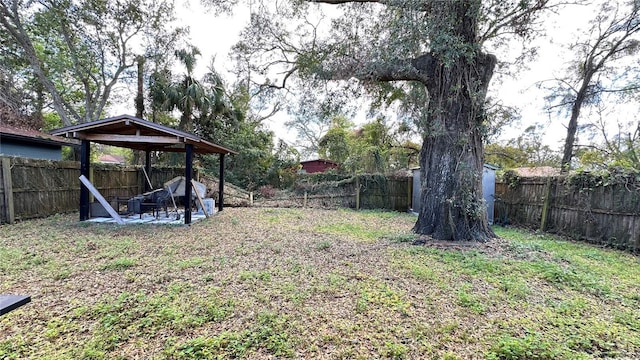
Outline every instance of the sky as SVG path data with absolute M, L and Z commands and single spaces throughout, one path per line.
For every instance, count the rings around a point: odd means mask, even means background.
M 520 72 L 514 77 L 500 77 L 496 75 L 490 86 L 490 95 L 500 99 L 502 103 L 520 109 L 522 120 L 503 131 L 502 140 L 516 137 L 529 126 L 537 123 L 542 124 L 545 135 L 543 139 L 546 144 L 557 150 L 561 148 L 566 132 L 565 125 L 569 116 L 545 112 L 544 92 L 536 87 L 537 82 L 563 75 L 566 62 L 571 56 L 562 45 L 575 40 L 594 13 L 594 7 L 571 6 L 571 8 L 560 11 L 558 15 L 550 15 L 545 20 L 550 37 L 534 39 L 534 44 L 540 48 L 538 58 L 529 64 L 528 69 Z M 233 16 L 225 15 L 217 16 L 206 11 L 198 1 L 180 2 L 176 4 L 179 23 L 190 27 L 190 41 L 199 48 L 202 54 L 196 69 L 196 76 L 204 74 L 212 56 L 216 57 L 216 69 L 224 75 L 227 82 L 234 82 L 230 71 L 233 66 L 229 59 L 231 47 L 237 42 L 240 33 L 249 20 L 249 10 L 237 10 Z M 265 125 L 274 132 L 277 138 L 282 139 L 291 144 L 295 142 L 295 134 L 283 125 L 289 118 L 285 112 L 267 120 Z M 638 111 L 634 108 L 628 111 Z

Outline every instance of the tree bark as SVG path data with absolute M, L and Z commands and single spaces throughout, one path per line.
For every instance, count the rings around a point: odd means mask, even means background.
M 430 81 L 426 84 L 430 97 L 427 111 L 429 128 L 423 138 L 423 144 L 420 156 L 421 174 L 421 208 L 417 222 L 413 228 L 416 233 L 429 235 L 436 239 L 449 240 L 465 240 L 484 241 L 495 236 L 487 222 L 486 207 L 482 194 L 483 153 L 481 128 L 483 119 L 483 104 L 489 82 L 496 64 L 496 57 L 479 52 L 471 62 L 468 58 L 461 58 L 454 64 L 446 65 L 440 62 L 420 70 L 429 72 Z
M 139 56 L 136 58 L 137 64 L 137 92 L 135 100 L 136 117 L 143 118 L 144 114 L 144 66 L 145 60 L 143 56 Z
M 561 163 L 561 172 L 565 173 L 569 171 L 571 167 L 571 162 L 573 155 L 573 150 L 575 142 L 576 133 L 577 133 L 578 120 L 582 104 L 584 101 L 584 92 L 579 92 L 576 100 L 572 106 L 571 116 L 567 128 L 567 135 L 564 146 L 563 151 L 563 155 Z
M 136 116 L 137 117 L 142 119 L 144 115 L 144 66 L 145 60 L 143 56 L 136 57 L 137 65 L 137 92 L 135 100 Z M 140 150 L 133 150 L 133 163 L 136 164 L 141 165 L 143 164 L 142 160 L 145 156 L 144 152 Z

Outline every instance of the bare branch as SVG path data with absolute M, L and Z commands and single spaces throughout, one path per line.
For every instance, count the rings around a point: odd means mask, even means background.
M 260 117 L 260 118 L 256 121 L 260 123 L 270 118 L 276 114 L 281 110 L 281 102 L 280 104 L 279 102 L 275 104 L 271 112 L 268 114 Z

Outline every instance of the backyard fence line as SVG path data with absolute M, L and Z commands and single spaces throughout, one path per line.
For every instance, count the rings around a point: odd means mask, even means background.
M 355 202 L 356 194 L 336 195 L 309 195 L 305 193 L 307 195 L 297 196 L 276 197 L 270 198 L 263 198 L 258 201 L 254 201 L 253 205 L 261 207 L 276 207 L 327 208 L 335 209 L 338 208 L 356 208 Z
M 77 211 L 79 207 L 80 187 L 80 162 L 26 159 L 17 157 L 9 157 L 1 156 L 0 161 L 0 223 L 11 223 L 15 221 L 48 216 L 59 213 Z M 114 165 L 92 164 L 89 178 L 91 182 L 106 199 L 112 199 L 116 197 L 130 197 L 144 192 L 146 180 L 140 167 L 125 167 Z M 150 176 L 153 189 L 163 188 L 165 182 L 177 176 L 184 176 L 184 169 L 180 168 L 158 167 L 153 167 Z M 225 190 L 225 197 L 229 194 Z
M 572 238 L 596 244 L 610 246 L 635 252 L 640 251 L 640 184 L 608 183 L 594 184 L 584 187 L 571 184 L 567 177 L 551 177 L 549 178 L 522 178 L 510 183 L 496 183 L 495 219 L 497 223 L 520 225 L 567 236 Z
M 636 252 L 640 252 L 640 181 L 632 179 L 621 183 L 599 183 L 585 187 L 574 186 L 563 177 L 547 178 L 523 178 L 507 183 L 496 182 L 495 223 L 517 224 L 569 236 L 579 240 L 622 248 Z M 79 162 L 39 160 L 0 156 L 0 223 L 5 223 L 67 212 L 77 211 L 79 205 L 80 167 Z M 225 190 L 225 206 L 228 199 L 239 199 L 239 205 L 297 207 L 408 210 L 411 206 L 412 189 L 410 177 L 387 177 L 380 175 L 359 175 L 349 179 L 333 182 L 328 186 L 311 185 L 288 196 L 269 199 L 261 198 L 253 201 L 253 194 L 244 190 L 230 193 Z M 130 197 L 144 191 L 145 179 L 140 168 L 95 164 L 91 168 L 90 180 L 105 198 Z M 153 168 L 150 175 L 153 188 L 162 188 L 165 181 L 184 174 L 183 168 Z
M 412 188 L 411 177 L 389 177 L 381 175 L 357 175 L 350 179 L 336 182 L 330 182 L 329 186 L 321 187 L 310 186 L 307 190 L 299 190 L 293 194 L 285 192 L 273 198 L 262 198 L 254 202 L 254 206 L 259 206 L 327 208 L 378 209 L 392 210 L 405 212 L 411 208 Z

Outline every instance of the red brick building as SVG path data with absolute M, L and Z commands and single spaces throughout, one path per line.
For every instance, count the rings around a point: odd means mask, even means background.
M 318 159 L 310 160 L 301 162 L 302 169 L 301 172 L 304 173 L 321 173 L 326 171 L 330 169 L 338 169 L 339 165 L 331 160 Z

